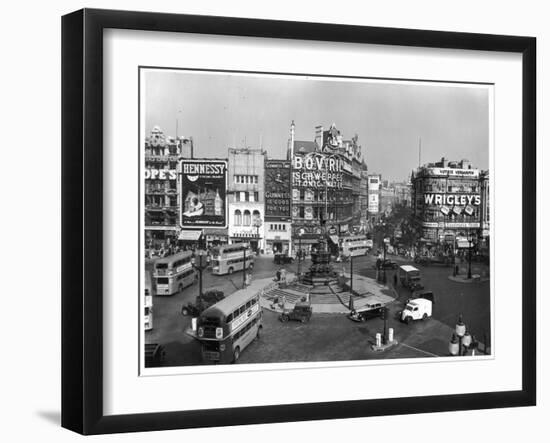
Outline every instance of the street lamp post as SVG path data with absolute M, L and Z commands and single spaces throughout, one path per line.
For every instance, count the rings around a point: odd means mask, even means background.
M 199 296 L 201 299 L 203 295 L 202 276 L 203 271 L 207 268 L 210 262 L 210 257 L 207 253 L 206 255 L 202 249 L 197 255 L 193 255 L 191 262 L 194 269 L 196 269 L 199 273 Z
M 246 251 L 247 249 L 245 244 L 243 244 L 243 289 L 246 288 L 246 269 L 247 271 L 246 264 Z
M 387 280 L 385 263 L 386 261 L 386 238 L 384 237 L 383 245 L 384 249 L 383 260 L 383 266 L 382 264 L 383 270 L 383 275 L 382 279 L 384 284 L 386 284 Z
M 462 315 L 460 313 L 453 335 L 449 344 L 449 351 L 451 355 L 456 356 L 461 356 L 465 355 L 465 352 L 470 349 L 475 350 L 477 346 L 475 339 L 468 331 L 463 321 Z
M 467 278 L 470 279 L 472 278 L 471 268 L 472 254 L 472 246 L 474 235 L 471 233 L 469 233 L 468 240 L 469 240 L 468 247 L 468 273 Z
M 301 258 L 302 256 L 301 239 L 305 229 L 301 228 L 300 228 L 298 232 L 298 267 L 297 271 L 298 277 L 298 281 L 300 281 L 301 269 Z
M 457 336 L 459 341 L 458 356 L 461 356 L 463 353 L 463 340 L 466 333 L 466 327 L 464 323 L 463 324 L 462 314 L 460 314 L 455 329 L 456 336 Z
M 259 254 L 260 246 L 260 235 L 259 230 L 262 225 L 262 221 L 260 217 L 258 216 L 257 216 L 254 221 L 254 227 L 256 227 L 257 233 L 256 231 L 257 237 L 257 254 Z
M 353 312 L 354 307 L 353 298 L 353 260 L 354 254 L 353 256 L 353 251 L 350 251 L 350 285 L 349 306 L 349 310 Z

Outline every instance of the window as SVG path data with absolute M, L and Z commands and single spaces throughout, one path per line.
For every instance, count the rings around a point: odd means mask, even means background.
M 241 191 L 240 194 L 240 201 L 245 202 L 243 201 L 248 201 L 247 198 L 246 192 Z
M 241 193 L 237 192 L 235 194 L 235 201 L 238 202 L 240 201 L 240 194 Z
M 299 209 L 299 216 L 300 218 L 304 218 L 305 216 L 305 210 L 304 206 L 300 206 Z
M 251 215 L 249 210 L 245 210 L 243 214 L 243 223 L 242 221 L 243 226 L 250 226 L 251 222 Z
M 234 214 L 234 223 L 237 227 L 238 226 L 242 225 L 242 222 L 241 211 L 237 209 Z
M 253 202 L 257 201 L 256 199 L 255 201 L 256 193 L 248 193 L 249 195 L 250 201 Z
M 254 192 L 254 201 L 257 202 L 259 201 L 259 192 Z
M 244 201 L 249 202 L 250 200 L 250 193 L 248 192 L 243 192 L 245 198 Z
M 300 189 L 300 200 L 304 200 L 305 196 L 305 191 L 304 189 Z

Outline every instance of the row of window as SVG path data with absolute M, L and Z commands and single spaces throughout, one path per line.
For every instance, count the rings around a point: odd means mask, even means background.
M 177 206 L 177 196 L 151 195 L 146 195 L 145 199 L 145 203 L 146 207 L 156 207 Z
M 180 281 L 195 273 L 195 271 L 193 268 L 189 268 L 189 269 L 183 272 L 177 276 L 176 281 Z
M 258 184 L 258 176 L 256 175 L 234 175 L 234 183 L 253 184 Z
M 238 202 L 258 202 L 259 200 L 259 192 L 246 192 L 243 191 L 239 192 L 235 192 L 235 201 Z
M 254 210 L 251 216 L 250 210 L 245 210 L 242 212 L 238 208 L 234 213 L 234 226 L 250 226 L 252 222 L 252 215 L 256 219 L 260 219 L 260 213 L 258 210 Z
M 227 260 L 227 265 L 241 263 L 246 260 L 245 259 L 244 257 L 239 257 L 241 258 L 230 259 L 232 260 Z M 247 262 L 252 260 L 252 257 L 249 255 L 245 257 Z
M 240 330 L 233 335 L 233 340 L 237 340 L 247 332 L 253 327 L 257 324 L 256 323 L 261 319 L 259 317 L 255 317 L 254 319 L 247 324 Z
M 255 297 L 244 304 L 238 308 L 232 313 L 227 316 L 226 323 L 229 323 L 235 319 L 241 314 L 242 314 L 252 307 L 258 303 L 258 301 L 257 297 Z
M 271 231 L 286 231 L 287 229 L 287 225 L 285 224 L 271 224 L 270 223 L 269 228 Z

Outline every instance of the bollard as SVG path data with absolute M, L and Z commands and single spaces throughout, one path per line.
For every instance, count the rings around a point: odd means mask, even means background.
M 197 318 L 192 318 L 191 324 L 192 326 L 192 330 L 195 331 L 197 330 Z
M 381 347 L 381 333 L 377 333 L 376 336 L 376 345 L 377 347 Z
M 394 341 L 394 330 L 393 328 L 389 328 L 388 331 L 388 342 L 391 343 Z

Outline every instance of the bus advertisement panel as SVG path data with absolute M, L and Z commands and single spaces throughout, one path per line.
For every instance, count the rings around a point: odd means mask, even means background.
M 242 289 L 230 295 L 202 312 L 197 323 L 197 336 L 201 343 L 202 358 L 205 363 L 233 363 L 237 361 L 244 350 L 255 338 L 259 338 L 262 325 L 262 310 L 260 306 L 259 294 L 248 289 Z
M 154 265 L 154 273 L 153 277 L 155 281 L 156 289 L 156 295 L 171 295 L 177 292 L 182 292 L 184 288 L 191 285 L 197 281 L 197 274 L 191 263 L 192 255 L 192 251 L 185 251 L 168 257 L 162 258 L 156 261 Z
M 180 194 L 181 198 L 180 211 L 180 223 L 183 228 L 227 228 L 227 201 L 226 197 L 227 181 L 227 161 L 212 159 L 182 159 L 180 163 Z

